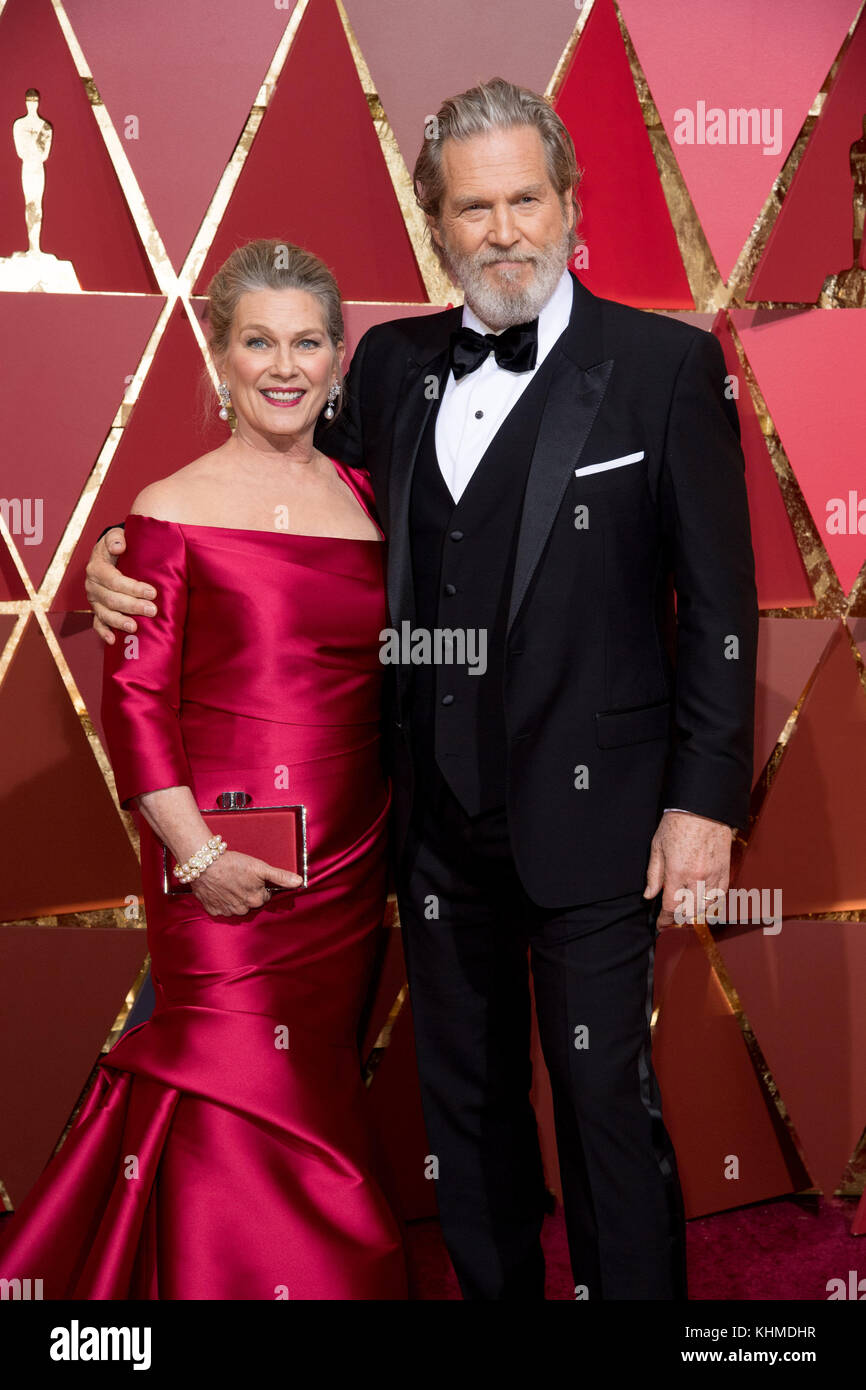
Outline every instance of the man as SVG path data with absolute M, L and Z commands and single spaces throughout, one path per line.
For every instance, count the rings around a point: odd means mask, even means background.
M 576 240 L 576 166 L 571 138 L 544 98 L 498 79 L 445 102 L 415 167 L 415 186 L 439 256 L 465 294 L 465 308 L 378 325 L 361 338 L 348 380 L 349 407 L 321 441 L 329 453 L 370 470 L 389 546 L 388 605 L 404 658 L 394 669 L 392 734 L 397 877 L 423 1101 L 444 1234 L 466 1299 L 543 1298 L 544 1267 L 539 1238 L 545 1202 L 536 1126 L 530 1102 L 528 947 L 542 1044 L 551 1079 L 569 1244 L 577 1299 L 685 1299 L 683 1204 L 649 1053 L 653 949 L 658 927 L 671 921 L 682 888 L 728 887 L 732 827 L 748 823 L 757 613 L 742 452 L 719 344 L 708 333 L 592 296 L 566 268 Z M 124 614 L 146 611 L 112 569 L 101 541 L 88 568 L 91 600 L 101 624 L 124 626 Z

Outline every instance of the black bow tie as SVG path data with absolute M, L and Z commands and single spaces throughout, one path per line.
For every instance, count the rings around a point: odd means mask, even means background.
M 450 340 L 450 362 L 454 377 L 459 380 L 464 374 L 474 372 L 487 357 L 492 348 L 498 366 L 512 372 L 523 372 L 532 370 L 536 365 L 538 318 L 530 322 L 511 326 L 499 334 L 489 333 L 482 335 L 470 328 L 463 326 L 452 332 Z

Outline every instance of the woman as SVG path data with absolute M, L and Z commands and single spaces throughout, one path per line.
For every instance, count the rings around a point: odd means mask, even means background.
M 139 813 L 143 878 L 156 1009 L 108 1053 L 73 1129 L 21 1209 L 0 1252 L 0 1278 L 38 1272 L 46 1297 L 180 1299 L 374 1299 L 407 1296 L 401 1234 L 375 1179 L 355 1036 L 385 904 L 388 785 L 381 766 L 379 633 L 386 623 L 382 534 L 373 518 L 369 481 L 316 451 L 312 436 L 321 411 L 329 418 L 339 406 L 343 329 L 339 291 L 327 267 L 300 247 L 260 239 L 234 251 L 209 285 L 209 346 L 219 374 L 223 412 L 234 411 L 237 426 L 228 442 L 140 492 L 125 526 L 130 565 L 160 589 L 160 612 L 142 620 L 137 634 L 106 648 L 102 709 L 119 799 Z M 216 853 L 199 808 L 215 807 L 220 793 L 239 790 L 259 805 L 304 804 L 307 816 L 309 880 L 231 847 Z M 190 892 L 164 892 L 162 843 L 185 872 Z

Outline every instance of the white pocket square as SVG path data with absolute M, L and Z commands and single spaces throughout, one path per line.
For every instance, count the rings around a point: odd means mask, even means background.
M 645 451 L 641 450 L 630 454 L 602 462 L 581 467 L 575 469 L 575 476 L 579 476 L 620 467 L 639 461 L 644 458 Z

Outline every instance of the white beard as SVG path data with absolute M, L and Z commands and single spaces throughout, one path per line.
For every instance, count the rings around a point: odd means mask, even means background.
M 453 281 L 463 289 L 465 301 L 481 321 L 494 331 L 500 331 L 515 324 L 530 322 L 536 318 L 553 293 L 570 260 L 569 229 L 564 226 L 561 238 L 541 250 L 528 254 L 488 249 L 469 255 L 458 253 L 448 246 L 443 237 L 443 253 L 448 271 Z M 520 270 L 501 272 L 499 286 L 492 285 L 484 274 L 484 266 L 506 259 L 533 262 L 534 275 L 529 285 L 524 288 L 515 283 Z

